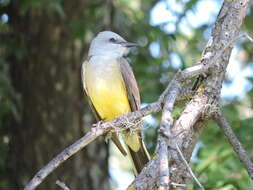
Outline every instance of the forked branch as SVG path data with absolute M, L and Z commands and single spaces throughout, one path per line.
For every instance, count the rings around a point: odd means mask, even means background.
M 121 126 L 126 126 L 125 123 L 134 121 L 152 113 L 160 112 L 163 107 L 163 114 L 160 131 L 159 140 L 159 144 L 162 150 L 157 150 L 160 159 L 153 158 L 147 165 L 141 173 L 128 188 L 131 189 L 153 189 L 158 187 L 165 190 L 168 184 L 173 185 L 181 189 L 185 187 L 184 182 L 187 177 L 183 175 L 187 170 L 180 160 L 180 156 L 175 148 L 167 146 L 168 142 L 163 138 L 163 134 L 175 134 L 179 136 L 175 139 L 187 162 L 189 160 L 192 150 L 198 137 L 199 131 L 206 122 L 205 115 L 208 105 L 212 106 L 212 102 L 217 101 L 224 76 L 225 71 L 229 58 L 233 44 L 237 41 L 240 28 L 248 7 L 249 0 L 235 0 L 233 1 L 224 1 L 223 5 L 219 14 L 212 32 L 212 38 L 204 51 L 199 64 L 179 72 L 170 83 L 157 101 L 148 105 L 140 110 L 125 115 L 117 118 L 111 122 L 101 123 L 94 127 L 83 137 L 67 148 L 52 160 L 34 176 L 32 180 L 26 185 L 25 190 L 33 190 L 55 169 L 66 160 L 100 136 L 108 132 L 116 130 L 122 130 Z M 184 83 L 189 79 L 200 74 L 208 74 L 204 81 L 201 83 L 201 87 L 188 104 L 177 121 L 173 123 L 171 115 L 172 110 L 179 93 L 183 87 Z M 252 164 L 246 159 L 245 164 L 252 179 Z M 223 126 L 227 126 L 223 119 L 219 117 L 217 121 Z M 245 156 L 242 152 L 240 159 L 244 162 Z M 246 38 L 253 40 L 247 34 Z M 237 145 L 239 149 L 241 152 L 241 146 Z M 158 180 L 161 184 L 156 184 Z
M 68 147 L 59 154 L 53 159 L 35 175 L 31 181 L 27 184 L 24 190 L 33 190 L 54 170 L 73 155 L 82 149 L 98 137 L 110 131 L 112 132 L 116 130 L 122 130 L 121 126 L 126 126 L 126 123 L 129 122 L 134 121 L 152 113 L 156 113 L 160 111 L 164 102 L 164 100 L 168 93 L 171 92 L 173 86 L 174 86 L 173 81 L 180 81 L 188 79 L 200 74 L 205 71 L 205 66 L 193 66 L 193 67 L 186 69 L 175 76 L 175 78 L 168 86 L 157 101 L 148 105 L 140 110 L 133 112 L 127 114 L 119 117 L 112 121 L 104 123 L 99 123 L 94 127 L 83 137 L 78 140 L 73 144 Z

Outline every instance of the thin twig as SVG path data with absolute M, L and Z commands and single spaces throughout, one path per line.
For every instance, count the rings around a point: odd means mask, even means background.
M 248 35 L 247 33 L 243 33 L 234 38 L 225 45 L 219 53 L 214 55 L 211 60 L 209 64 L 204 66 L 203 64 L 198 64 L 192 67 L 190 67 L 182 71 L 181 70 L 182 77 L 180 77 L 180 80 L 185 80 L 185 78 L 188 78 L 188 74 L 190 74 L 192 76 L 196 76 L 200 74 L 203 74 L 203 72 L 207 72 L 210 67 L 214 64 L 216 63 L 216 62 L 228 48 L 233 46 L 239 39 L 245 38 L 252 42 L 253 42 L 253 38 Z
M 126 118 L 131 121 L 141 118 L 146 115 L 160 111 L 164 102 L 164 100 L 168 93 L 170 89 L 170 84 L 156 103 L 155 102 L 136 112 L 130 113 L 124 116 L 118 118 L 113 121 L 105 123 L 100 126 L 96 127 L 99 132 L 94 131 L 94 128 L 86 135 L 80 139 L 75 143 L 66 149 L 58 155 L 43 168 L 38 172 L 25 188 L 25 190 L 32 190 L 36 188 L 50 173 L 71 156 L 80 150 L 99 136 L 111 130 L 113 130 L 112 126 L 117 127 L 124 125 L 124 121 L 126 121 L 121 118 Z M 236 12 L 229 11 L 228 13 L 234 14 L 235 19 L 229 19 L 232 27 L 234 25 L 237 27 L 232 31 L 228 33 L 228 37 L 232 37 L 236 33 L 240 26 L 246 11 L 247 6 L 242 5 L 236 7 Z M 185 70 L 180 73 L 179 79 L 184 82 L 185 80 L 203 73 L 207 71 L 207 67 L 202 65 L 196 65 Z M 208 62 L 208 67 L 213 63 L 217 61 L 217 59 L 221 57 L 224 51 L 236 41 L 232 40 L 226 47 L 225 46 L 221 52 L 219 49 L 219 53 L 212 56 Z M 193 126 L 196 122 L 199 117 L 199 112 L 194 112 L 192 115 L 191 125 L 184 125 L 189 126 Z M 234 6 L 233 4 L 237 4 L 239 5 L 239 1 L 232 1 L 230 8 Z M 245 36 L 251 41 L 253 41 L 249 36 Z M 212 46 L 212 51 L 217 52 L 213 47 Z M 230 27 L 224 27 L 223 31 Z M 150 162 L 154 162 L 157 160 L 152 160 Z M 216 43 L 217 46 L 221 44 Z M 250 1 L 245 1 L 246 3 Z M 224 18 L 221 19 L 224 20 Z M 194 102 L 191 103 L 194 104 Z M 252 164 L 249 165 L 252 166 Z
M 25 190 L 32 190 L 36 188 L 50 173 L 66 160 L 77 152 L 79 151 L 91 142 L 95 140 L 97 137 L 102 135 L 111 130 L 113 130 L 117 127 L 124 126 L 126 120 L 129 121 L 133 121 L 141 118 L 152 113 L 160 112 L 162 106 L 161 105 L 165 102 L 165 98 L 168 94 L 172 88 L 171 89 L 171 82 L 160 97 L 158 101 L 150 104 L 138 111 L 127 114 L 116 119 L 110 122 L 104 123 L 101 126 L 94 128 L 83 137 L 67 148 L 52 160 L 34 176 L 34 178 L 26 185 Z M 178 73 L 175 77 L 179 81 L 184 81 L 207 71 L 207 67 L 202 65 L 197 65 L 186 69 Z M 237 41 L 240 37 L 245 37 L 252 41 L 252 38 L 246 34 L 243 35 L 236 38 Z M 232 40 L 221 52 L 222 52 L 236 41 Z M 215 58 L 220 56 L 216 55 Z
M 173 143 L 174 143 L 178 153 L 179 153 L 180 156 L 188 170 L 193 178 L 200 188 L 201 190 L 205 190 L 205 189 L 201 183 L 199 181 L 193 172 L 191 168 L 188 163 L 184 157 L 184 156 L 177 143 L 175 142 L 177 141 L 173 141 Z
M 180 141 L 184 139 L 182 137 L 186 138 L 185 133 L 190 138 L 188 139 L 193 139 L 193 134 L 195 135 L 192 131 L 193 127 L 197 121 L 198 119 L 202 114 L 204 110 L 205 101 L 201 99 L 195 99 L 189 103 L 177 121 L 173 126 L 173 132 L 172 137 L 171 139 L 171 134 L 166 134 L 166 130 L 163 134 L 167 139 L 168 136 L 169 140 L 175 138 Z M 159 183 L 157 183 L 160 179 L 159 154 L 156 155 L 158 156 L 154 156 L 152 160 L 148 163 L 144 170 L 138 175 L 128 188 L 128 190 L 149 190 L 156 189 L 159 187 Z M 169 152 L 167 156 L 170 156 L 170 164 L 172 164 L 171 160 L 173 160 L 176 165 L 175 158 L 178 158 L 179 161 L 180 160 L 180 156 L 172 145 L 171 147 L 169 146 L 168 150 Z M 173 171 L 174 167 L 171 165 L 169 165 L 170 171 L 170 181 L 176 182 L 179 183 L 183 183 L 180 180 L 173 178 L 174 173 L 177 173 Z
M 249 41 L 253 43 L 253 38 L 250 36 L 248 35 L 250 34 L 246 33 L 244 35 L 246 39 L 250 40 Z
M 170 93 L 172 89 L 177 90 L 182 87 L 183 83 L 183 82 L 192 77 L 197 76 L 200 74 L 202 74 L 206 73 L 211 66 L 216 63 L 217 59 L 223 54 L 225 50 L 235 43 L 238 40 L 246 36 L 245 35 L 245 34 L 238 36 L 232 40 L 228 42 L 228 44 L 224 47 L 222 49 L 219 53 L 215 55 L 208 65 L 199 64 L 199 65 L 194 66 L 178 72 L 165 90 L 160 97 L 158 101 L 159 102 L 167 103 L 166 102 L 166 97 L 170 97 L 174 94 L 168 94 Z M 168 184 L 169 180 L 169 167 L 167 167 L 166 161 L 169 161 L 169 156 L 168 154 L 166 159 L 164 154 L 168 153 L 167 148 L 164 148 L 165 146 L 165 142 L 162 138 L 158 137 L 158 145 L 163 148 L 157 148 L 157 152 L 159 156 L 159 188 L 162 189 L 168 185 L 165 184 Z M 204 188 L 195 176 L 178 146 L 177 150 L 184 161 L 193 178 L 202 190 Z M 173 139 L 173 135 L 170 130 L 170 125 L 167 121 L 167 129 L 162 132 L 165 136 Z M 176 87 L 172 87 L 175 81 L 180 85 Z M 197 120 L 198 116 L 194 116 L 195 120 Z M 168 110 L 172 110 L 174 103 L 173 104 L 171 109 Z M 132 184 L 136 182 L 137 178 L 135 180 Z M 197 115 L 201 112 L 198 112 Z M 149 168 L 149 167 L 148 165 L 147 168 Z M 150 167 L 151 169 L 153 166 Z M 162 126 L 162 121 L 161 124 Z M 191 122 L 194 123 L 196 122 Z
M 65 149 L 53 159 L 36 174 L 33 178 L 26 186 L 24 189 L 25 190 L 31 190 L 36 188 L 49 174 L 61 164 L 74 154 L 80 150 L 88 144 L 94 140 L 98 137 L 102 135 L 108 130 L 110 129 L 108 125 L 107 128 L 103 128 L 103 126 L 99 126 L 95 128 L 94 128 L 83 137 Z
M 230 47 L 234 47 L 232 46 L 239 40 L 243 38 L 245 38 L 252 42 L 253 42 L 253 39 L 246 33 L 242 33 L 244 34 L 240 34 L 234 38 L 225 45 L 221 51 L 218 51 L 220 52 L 216 55 L 214 57 L 211 61 L 211 63 L 215 63 L 218 59 L 219 58 L 220 58 L 225 51 L 226 50 Z
M 79 151 L 93 141 L 98 137 L 110 131 L 114 131 L 118 126 L 119 130 L 121 126 L 125 126 L 126 121 L 134 121 L 152 113 L 156 113 L 160 111 L 164 102 L 166 95 L 170 92 L 171 86 L 171 82 L 166 89 L 159 98 L 157 102 L 152 103 L 137 111 L 129 113 L 119 117 L 112 121 L 100 124 L 96 127 L 92 128 L 85 136 L 78 140 L 73 144 L 68 147 L 59 154 L 53 159 L 37 173 L 29 183 L 25 186 L 24 190 L 32 190 L 36 188 L 49 174 L 61 164 L 68 159 L 77 152 Z M 189 68 L 185 71 L 175 75 L 176 80 L 186 79 L 184 80 L 191 78 L 204 71 L 204 67 L 198 67 L 194 66 L 192 70 Z
M 232 147 L 237 154 L 240 160 L 244 165 L 251 179 L 253 180 L 253 164 L 250 159 L 246 151 L 241 144 L 239 140 L 238 140 L 230 126 L 226 120 L 222 115 L 223 114 L 219 113 L 215 115 L 215 120 L 220 128 L 222 129 Z
M 70 190 L 70 188 L 63 182 L 59 180 L 57 180 L 56 182 L 56 186 L 57 185 L 63 189 L 64 190 Z
M 172 182 L 171 181 L 171 186 L 176 187 L 186 187 L 186 184 L 180 184 Z
M 193 72 L 197 75 L 204 73 L 208 74 L 203 84 L 203 88 L 197 93 L 187 105 L 180 117 L 174 125 L 172 130 L 176 134 L 185 129 L 187 131 L 175 139 L 178 144 L 179 142 L 180 147 L 184 147 L 184 156 L 185 154 L 187 159 L 191 153 L 191 148 L 199 136 L 201 129 L 209 118 L 200 117 L 207 115 L 206 105 L 215 100 L 219 95 L 221 85 L 224 79 L 225 68 L 226 68 L 232 48 L 229 48 L 242 36 L 238 37 L 237 36 L 249 5 L 250 0 L 235 0 L 228 3 L 225 0 L 212 30 L 212 38 L 207 45 L 204 51 L 199 65 L 193 67 L 197 69 Z M 148 163 L 146 167 L 135 179 L 129 187 L 132 190 L 152 190 L 157 188 L 157 181 L 159 178 L 159 163 L 156 157 Z M 171 154 L 171 162 L 170 169 L 179 169 L 175 172 L 171 172 L 170 180 L 172 180 L 178 183 L 184 183 L 185 179 L 181 171 L 177 166 L 181 165 L 176 161 L 181 159 L 177 151 L 169 147 L 169 154 Z M 196 67 L 201 67 L 201 72 L 198 73 L 199 69 Z M 167 93 L 166 91 L 165 96 L 160 96 L 163 100 Z M 185 78 L 181 78 L 183 83 Z M 225 42 L 227 45 L 223 46 Z M 187 70 L 186 73 L 190 73 Z M 181 72 L 184 73 L 185 70 Z

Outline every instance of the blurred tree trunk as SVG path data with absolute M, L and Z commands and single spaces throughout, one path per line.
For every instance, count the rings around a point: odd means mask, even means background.
M 60 5 L 55 1 L 43 3 L 41 0 L 39 6 L 28 5 L 23 2 L 13 0 L 7 8 L 7 12 L 9 16 L 9 24 L 12 39 L 10 41 L 11 48 L 7 54 L 7 59 L 10 65 L 12 84 L 21 97 L 21 119 L 18 123 L 13 117 L 10 121 L 10 142 L 8 174 L 8 181 L 10 185 L 10 189 L 21 189 L 35 173 L 58 153 L 85 133 L 90 127 L 93 120 L 90 114 L 87 113 L 89 109 L 84 97 L 80 80 L 80 68 L 82 60 L 87 49 L 87 45 L 84 44 L 84 40 L 78 40 L 73 37 L 73 23 L 78 23 L 78 19 L 85 21 L 85 10 L 89 2 L 80 0 L 66 1 Z M 109 189 L 108 178 L 108 148 L 102 139 L 92 144 L 86 149 L 68 161 L 48 178 L 38 189 L 57 189 L 55 182 L 58 179 L 63 181 L 72 189 L 87 189 L 91 190 L 100 189 Z

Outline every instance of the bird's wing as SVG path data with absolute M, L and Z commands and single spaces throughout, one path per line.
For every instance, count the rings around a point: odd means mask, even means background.
M 132 111 L 136 111 L 136 110 L 140 109 L 140 96 L 139 91 L 136 80 L 131 67 L 125 58 L 120 58 L 120 67 L 122 75 L 125 85 L 127 93 L 128 98 L 130 105 Z
M 84 61 L 82 64 L 81 73 L 82 82 L 85 95 L 86 96 L 90 107 L 97 122 L 102 120 L 102 118 L 101 118 L 93 105 L 91 100 L 88 94 L 88 91 L 86 87 L 85 77 L 85 73 L 86 67 L 88 63 L 88 61 Z M 123 155 L 126 156 L 127 154 L 127 153 L 123 146 L 118 138 L 118 137 L 116 133 L 112 133 L 112 137 L 111 138 L 114 143 L 118 148 Z
M 132 132 L 129 134 L 125 135 L 125 143 L 127 144 L 129 151 L 130 154 L 135 167 L 135 170 L 137 174 L 141 172 L 145 165 L 149 160 L 149 155 L 142 139 L 140 130 Z M 130 106 L 132 111 L 136 111 L 136 110 L 140 109 L 140 98 L 138 86 L 132 70 L 129 64 L 126 59 L 122 58 L 119 59 L 120 65 L 120 67 L 122 75 L 126 89 Z

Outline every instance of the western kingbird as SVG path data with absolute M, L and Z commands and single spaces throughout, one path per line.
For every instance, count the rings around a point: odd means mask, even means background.
M 98 122 L 102 120 L 106 122 L 114 119 L 118 116 L 140 109 L 140 98 L 139 91 L 132 69 L 123 55 L 127 53 L 129 48 L 137 45 L 138 44 L 128 42 L 116 33 L 109 31 L 105 31 L 99 33 L 92 41 L 89 49 L 88 58 L 82 65 L 82 81 L 85 93 L 91 108 Z M 149 156 L 142 139 L 140 130 L 132 131 L 129 129 L 121 133 L 135 167 L 135 174 L 140 173 L 144 166 L 149 160 Z M 123 155 L 127 154 L 116 134 L 112 134 L 112 139 Z

